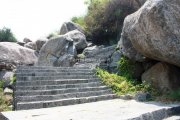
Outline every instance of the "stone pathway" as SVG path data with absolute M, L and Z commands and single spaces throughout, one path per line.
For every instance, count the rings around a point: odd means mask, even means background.
M 180 104 L 173 104 L 169 105 L 156 102 L 147 102 L 141 103 L 143 102 L 137 102 L 133 100 L 127 100 L 129 101 L 119 99 L 115 99 L 113 100 L 101 101 L 97 102 L 81 104 L 66 106 L 56 107 L 52 108 L 48 108 L 29 110 L 17 111 L 5 112 L 1 113 L 5 116 L 10 120 L 124 120 L 132 118 L 135 118 L 143 114 L 152 112 L 157 110 L 166 109 L 177 106 L 179 106 Z
M 100 79 L 95 75 L 95 71 L 92 69 L 88 67 L 39 67 L 35 66 L 29 67 L 23 66 L 19 66 L 16 72 L 16 88 L 14 94 L 15 98 L 15 102 L 14 106 L 15 110 L 24 110 L 33 109 L 46 108 L 60 106 L 70 105 L 77 104 L 86 103 L 104 100 L 108 100 L 113 99 L 118 97 L 112 92 L 111 88 L 108 87 L 104 85 Z

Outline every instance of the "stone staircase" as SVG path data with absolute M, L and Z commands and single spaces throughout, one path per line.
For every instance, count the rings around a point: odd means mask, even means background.
M 92 102 L 103 100 L 106 100 L 116 98 L 116 95 L 112 93 L 111 89 L 108 87 L 102 84 L 100 79 L 95 76 L 95 71 L 88 67 L 34 67 L 20 66 L 17 68 L 16 75 L 16 82 L 14 96 L 14 109 L 17 110 L 22 110 L 33 109 L 53 107 L 77 104 Z

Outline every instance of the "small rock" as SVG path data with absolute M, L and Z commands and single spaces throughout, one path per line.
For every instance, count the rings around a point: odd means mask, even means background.
M 129 94 L 125 95 L 121 95 L 120 98 L 121 99 L 126 100 L 130 100 L 134 98 L 135 97 Z
M 9 95 L 13 94 L 13 90 L 7 87 L 4 89 L 4 93 L 5 95 Z
M 149 100 L 151 97 L 151 95 L 149 93 L 140 92 L 136 93 L 136 94 L 134 98 L 136 101 L 140 101 L 141 102 Z

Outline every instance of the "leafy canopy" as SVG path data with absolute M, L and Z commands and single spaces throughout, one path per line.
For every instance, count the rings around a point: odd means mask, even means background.
M 11 33 L 11 29 L 5 27 L 2 29 L 0 29 L 0 42 L 17 42 L 17 41 L 12 32 Z

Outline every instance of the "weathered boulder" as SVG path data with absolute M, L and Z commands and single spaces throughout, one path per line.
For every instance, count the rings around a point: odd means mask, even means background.
M 15 65 L 22 64 L 26 65 L 30 65 L 34 64 L 37 60 L 37 58 L 34 52 L 34 50 L 27 48 L 21 46 L 15 43 L 9 42 L 0 42 L 0 62 L 10 63 Z
M 41 66 L 64 66 L 68 67 L 73 65 L 75 61 L 74 62 L 74 57 L 75 57 L 77 53 L 76 52 L 75 45 L 73 43 L 73 39 L 72 39 L 66 35 L 60 35 L 56 37 L 54 37 L 52 38 L 45 43 L 41 49 L 39 55 L 38 60 L 36 65 Z
M 77 30 L 72 30 L 74 31 L 71 31 L 66 34 L 65 35 L 69 36 L 72 40 L 73 38 L 74 44 L 75 46 L 77 51 L 85 49 L 87 47 L 87 43 L 85 35 Z
M 120 51 L 116 51 L 112 54 L 111 59 L 110 67 L 117 67 L 118 64 L 116 63 L 120 60 L 122 53 Z
M 14 73 L 15 72 L 3 70 L 1 71 L 0 72 L 0 80 L 9 81 L 11 81 L 9 80 L 13 77 Z
M 151 99 L 151 95 L 147 92 L 139 92 L 135 94 L 134 98 L 137 102 L 138 101 L 142 102 L 147 101 Z
M 132 53 L 134 57 L 138 56 L 142 54 L 147 57 L 153 59 L 170 63 L 175 65 L 180 66 L 180 13 L 180 1 L 178 0 L 147 0 L 147 2 L 136 12 L 130 15 L 125 18 L 123 30 L 121 40 L 124 45 L 126 41 L 129 46 L 125 47 L 124 52 L 129 58 L 128 53 Z
M 180 84 L 180 78 L 179 80 L 180 74 L 180 68 L 177 67 L 173 65 L 171 65 L 167 63 L 160 62 L 156 64 L 144 73 L 143 73 L 142 77 L 142 81 L 144 81 L 152 84 L 152 86 L 153 86 L 161 92 L 167 92 L 165 91 L 170 90 L 174 89 L 179 88 Z
M 31 42 L 33 41 L 28 38 L 24 38 L 23 41 L 25 43 Z
M 37 47 L 35 42 L 29 42 L 25 44 L 24 47 L 29 48 L 33 50 L 37 50 Z
M 102 45 L 100 46 L 96 46 L 88 47 L 84 49 L 83 53 L 85 56 L 85 57 L 89 58 L 93 57 L 94 58 L 105 59 L 111 57 L 115 50 L 115 47 L 117 46 L 110 46 L 106 47 Z
M 40 50 L 42 47 L 46 42 L 47 41 L 49 40 L 45 38 L 41 38 L 41 39 L 36 40 L 36 42 L 35 42 L 37 47 L 37 51 L 41 51 Z
M 62 35 L 74 30 L 77 30 L 81 32 L 82 33 L 84 33 L 84 31 L 79 25 L 72 22 L 64 22 L 60 29 L 60 35 Z
M 134 61 L 143 62 L 144 62 L 146 58 L 140 53 L 138 52 L 137 51 L 133 46 L 129 38 L 128 38 L 126 33 L 124 29 L 123 32 L 122 32 L 120 41 L 118 43 L 118 48 L 120 48 L 120 50 L 123 54 L 125 56 Z M 124 25 L 123 27 L 125 28 L 127 26 Z
M 19 41 L 15 43 L 20 44 L 18 45 L 23 46 L 27 43 Z

